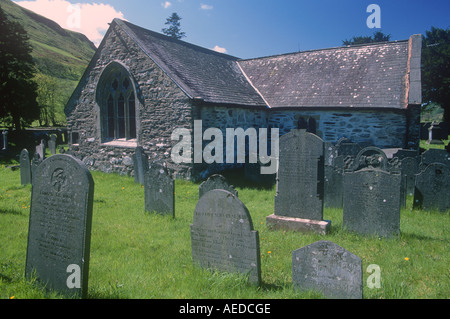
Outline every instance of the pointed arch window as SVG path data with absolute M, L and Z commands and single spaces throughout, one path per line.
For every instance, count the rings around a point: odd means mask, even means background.
M 103 82 L 105 86 L 103 98 L 105 102 L 103 104 L 101 111 L 101 131 L 103 143 L 115 140 L 131 140 L 136 139 L 137 135 L 136 130 L 136 100 L 134 87 L 126 71 L 116 69 L 108 75 L 107 80 Z

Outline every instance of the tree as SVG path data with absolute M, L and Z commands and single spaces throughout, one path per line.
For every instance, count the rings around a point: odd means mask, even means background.
M 56 100 L 58 89 L 58 84 L 56 79 L 46 75 L 42 74 L 36 74 L 35 80 L 38 85 L 37 92 L 37 101 L 40 108 L 40 117 L 39 122 L 41 126 L 54 126 L 56 123 L 56 114 L 55 110 Z
M 4 11 L 0 8 L 0 107 L 0 117 L 6 124 L 11 125 L 17 130 L 21 130 L 25 125 L 29 125 L 34 120 L 39 119 L 39 107 L 36 100 L 37 95 L 36 93 L 37 85 L 33 80 L 35 69 L 35 65 L 31 54 L 32 50 L 27 33 L 19 23 L 15 22 L 9 21 Z
M 370 43 L 382 42 L 386 42 L 390 41 L 390 39 L 391 35 L 389 34 L 387 35 L 380 31 L 376 31 L 372 36 L 354 36 L 352 39 L 348 40 L 347 39 L 342 41 L 344 46 L 345 45 L 354 45 Z
M 422 55 L 422 90 L 424 106 L 428 106 L 434 103 L 438 104 L 444 109 L 444 121 L 450 122 L 450 29 L 443 29 L 432 27 L 423 38 Z
M 166 20 L 165 25 L 166 25 L 170 26 L 167 28 L 163 28 L 162 31 L 165 35 L 169 36 L 175 39 L 180 39 L 185 37 L 185 33 L 181 31 L 180 27 L 180 23 L 181 17 L 179 17 L 177 13 L 172 13 L 172 15 Z

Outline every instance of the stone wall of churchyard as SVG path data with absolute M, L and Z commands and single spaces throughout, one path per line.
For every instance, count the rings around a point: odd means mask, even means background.
M 293 110 L 275 110 L 271 109 L 268 116 L 269 126 L 280 128 L 280 135 L 284 135 L 292 129 L 297 128 L 298 122 L 300 118 L 307 120 L 311 118 L 315 120 L 316 134 L 321 137 L 324 141 L 329 142 L 336 143 L 340 138 L 345 137 L 356 143 L 367 143 L 382 148 L 405 148 L 408 140 L 408 130 L 415 132 L 414 128 L 409 128 L 405 112 L 397 111 L 366 111 L 354 110 L 348 111 L 326 110 L 322 111 L 318 110 L 313 111 Z
M 68 128 L 72 138 L 71 149 L 75 156 L 85 162 L 89 169 L 130 175 L 134 175 L 134 167 L 132 157 L 137 146 L 142 146 L 150 162 L 158 161 L 170 163 L 170 150 L 177 141 L 171 141 L 171 134 L 175 128 L 191 128 L 192 122 L 192 107 L 187 97 L 176 84 L 120 29 L 116 27 L 107 36 L 95 64 L 89 67 L 85 83 L 75 106 L 68 116 Z M 112 62 L 117 62 L 125 68 L 131 76 L 137 92 L 139 110 L 136 115 L 137 119 L 137 139 L 124 142 L 116 141 L 104 143 L 101 136 L 100 117 L 100 107 L 96 101 L 97 91 L 103 89 L 97 86 L 104 70 Z M 189 178 L 191 173 L 191 165 L 178 164 L 176 168 L 175 177 Z
M 200 178 L 204 178 L 221 171 L 227 169 L 242 167 L 243 165 L 239 163 L 233 164 L 226 164 L 226 129 L 230 128 L 234 129 L 241 128 L 246 131 L 249 128 L 255 128 L 259 139 L 259 128 L 268 128 L 267 112 L 265 108 L 244 108 L 229 106 L 224 106 L 202 105 L 204 106 L 195 105 L 193 113 L 195 120 L 202 120 L 202 133 L 209 128 L 216 128 L 221 129 L 223 141 L 223 154 L 224 158 L 222 164 L 215 163 L 209 164 L 194 164 L 194 172 L 199 175 Z M 203 142 L 203 148 L 212 141 L 207 140 Z M 235 140 L 235 150 L 234 154 L 236 159 L 237 154 L 236 147 L 237 142 Z M 246 147 L 248 152 L 248 139 L 246 139 Z M 245 163 L 249 162 L 247 158 Z

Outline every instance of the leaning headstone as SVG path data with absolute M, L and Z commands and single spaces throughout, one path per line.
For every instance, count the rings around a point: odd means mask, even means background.
M 94 188 L 94 183 L 90 173 L 82 162 L 68 155 L 55 155 L 42 162 L 38 167 L 32 182 L 31 209 L 30 213 L 26 267 L 26 278 L 32 278 L 36 277 L 38 281 L 50 288 L 65 295 L 80 297 L 86 297 L 88 285 L 91 228 Z
M 442 211 L 446 211 L 450 209 L 450 168 L 442 163 L 434 163 L 427 166 L 427 168 L 416 176 L 416 180 L 414 196 L 414 207 L 425 210 L 430 209 L 436 209 Z
M 20 167 L 21 181 L 21 185 L 26 185 L 31 184 L 31 162 L 29 157 L 29 153 L 27 149 L 23 149 L 21 152 L 20 157 Z
M 315 135 L 304 130 L 293 130 L 289 133 L 284 135 L 280 138 L 279 165 L 277 180 L 277 189 L 275 199 L 275 206 L 274 213 L 266 218 L 268 226 L 274 229 L 287 229 L 297 231 L 325 233 L 329 230 L 329 222 L 323 220 L 324 172 L 324 143 L 322 139 Z
M 234 189 L 234 187 L 228 183 L 224 176 L 223 176 L 219 174 L 215 174 L 210 176 L 207 180 L 201 183 L 199 187 L 199 198 L 209 191 L 215 189 L 221 189 L 226 190 L 233 194 L 233 195 L 238 196 L 238 191 Z
M 191 241 L 193 262 L 203 268 L 247 275 L 250 283 L 259 285 L 261 282 L 261 272 L 259 238 L 257 231 L 253 230 L 252 220 L 247 208 L 237 197 L 228 191 L 215 189 L 208 192 L 201 197 L 198 202 L 194 212 L 193 223 L 190 227 L 191 233 Z
M 145 174 L 144 190 L 145 194 L 145 211 L 158 213 L 164 215 L 170 215 L 175 217 L 175 185 L 174 181 L 165 168 L 160 165 L 152 165 Z
M 144 185 L 145 181 L 145 174 L 148 170 L 149 166 L 148 158 L 144 151 L 142 147 L 137 147 L 134 156 L 133 154 L 134 169 L 135 183 L 140 183 L 138 184 Z
M 348 172 L 344 175 L 343 224 L 345 229 L 365 235 L 377 235 L 383 237 L 389 237 L 398 235 L 400 231 L 401 186 L 401 175 L 398 173 L 391 173 L 377 169 L 366 169 L 368 168 L 353 172 Z
M 292 279 L 295 290 L 303 292 L 308 291 L 316 291 L 322 293 L 326 298 L 337 299 L 363 299 L 363 285 L 362 262 L 360 258 L 334 243 L 330 241 L 319 241 L 296 250 L 292 254 Z

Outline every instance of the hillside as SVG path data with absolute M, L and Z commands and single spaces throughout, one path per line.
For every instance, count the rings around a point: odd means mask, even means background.
M 65 120 L 63 110 L 66 103 L 76 86 L 84 71 L 95 52 L 96 48 L 92 42 L 83 34 L 67 30 L 62 28 L 55 22 L 22 7 L 9 0 L 0 0 L 0 6 L 11 21 L 15 21 L 20 23 L 28 33 L 33 50 L 32 55 L 36 62 L 39 73 L 52 77 L 58 84 L 57 100 L 55 106 L 58 117 L 57 117 L 59 123 L 64 124 Z

